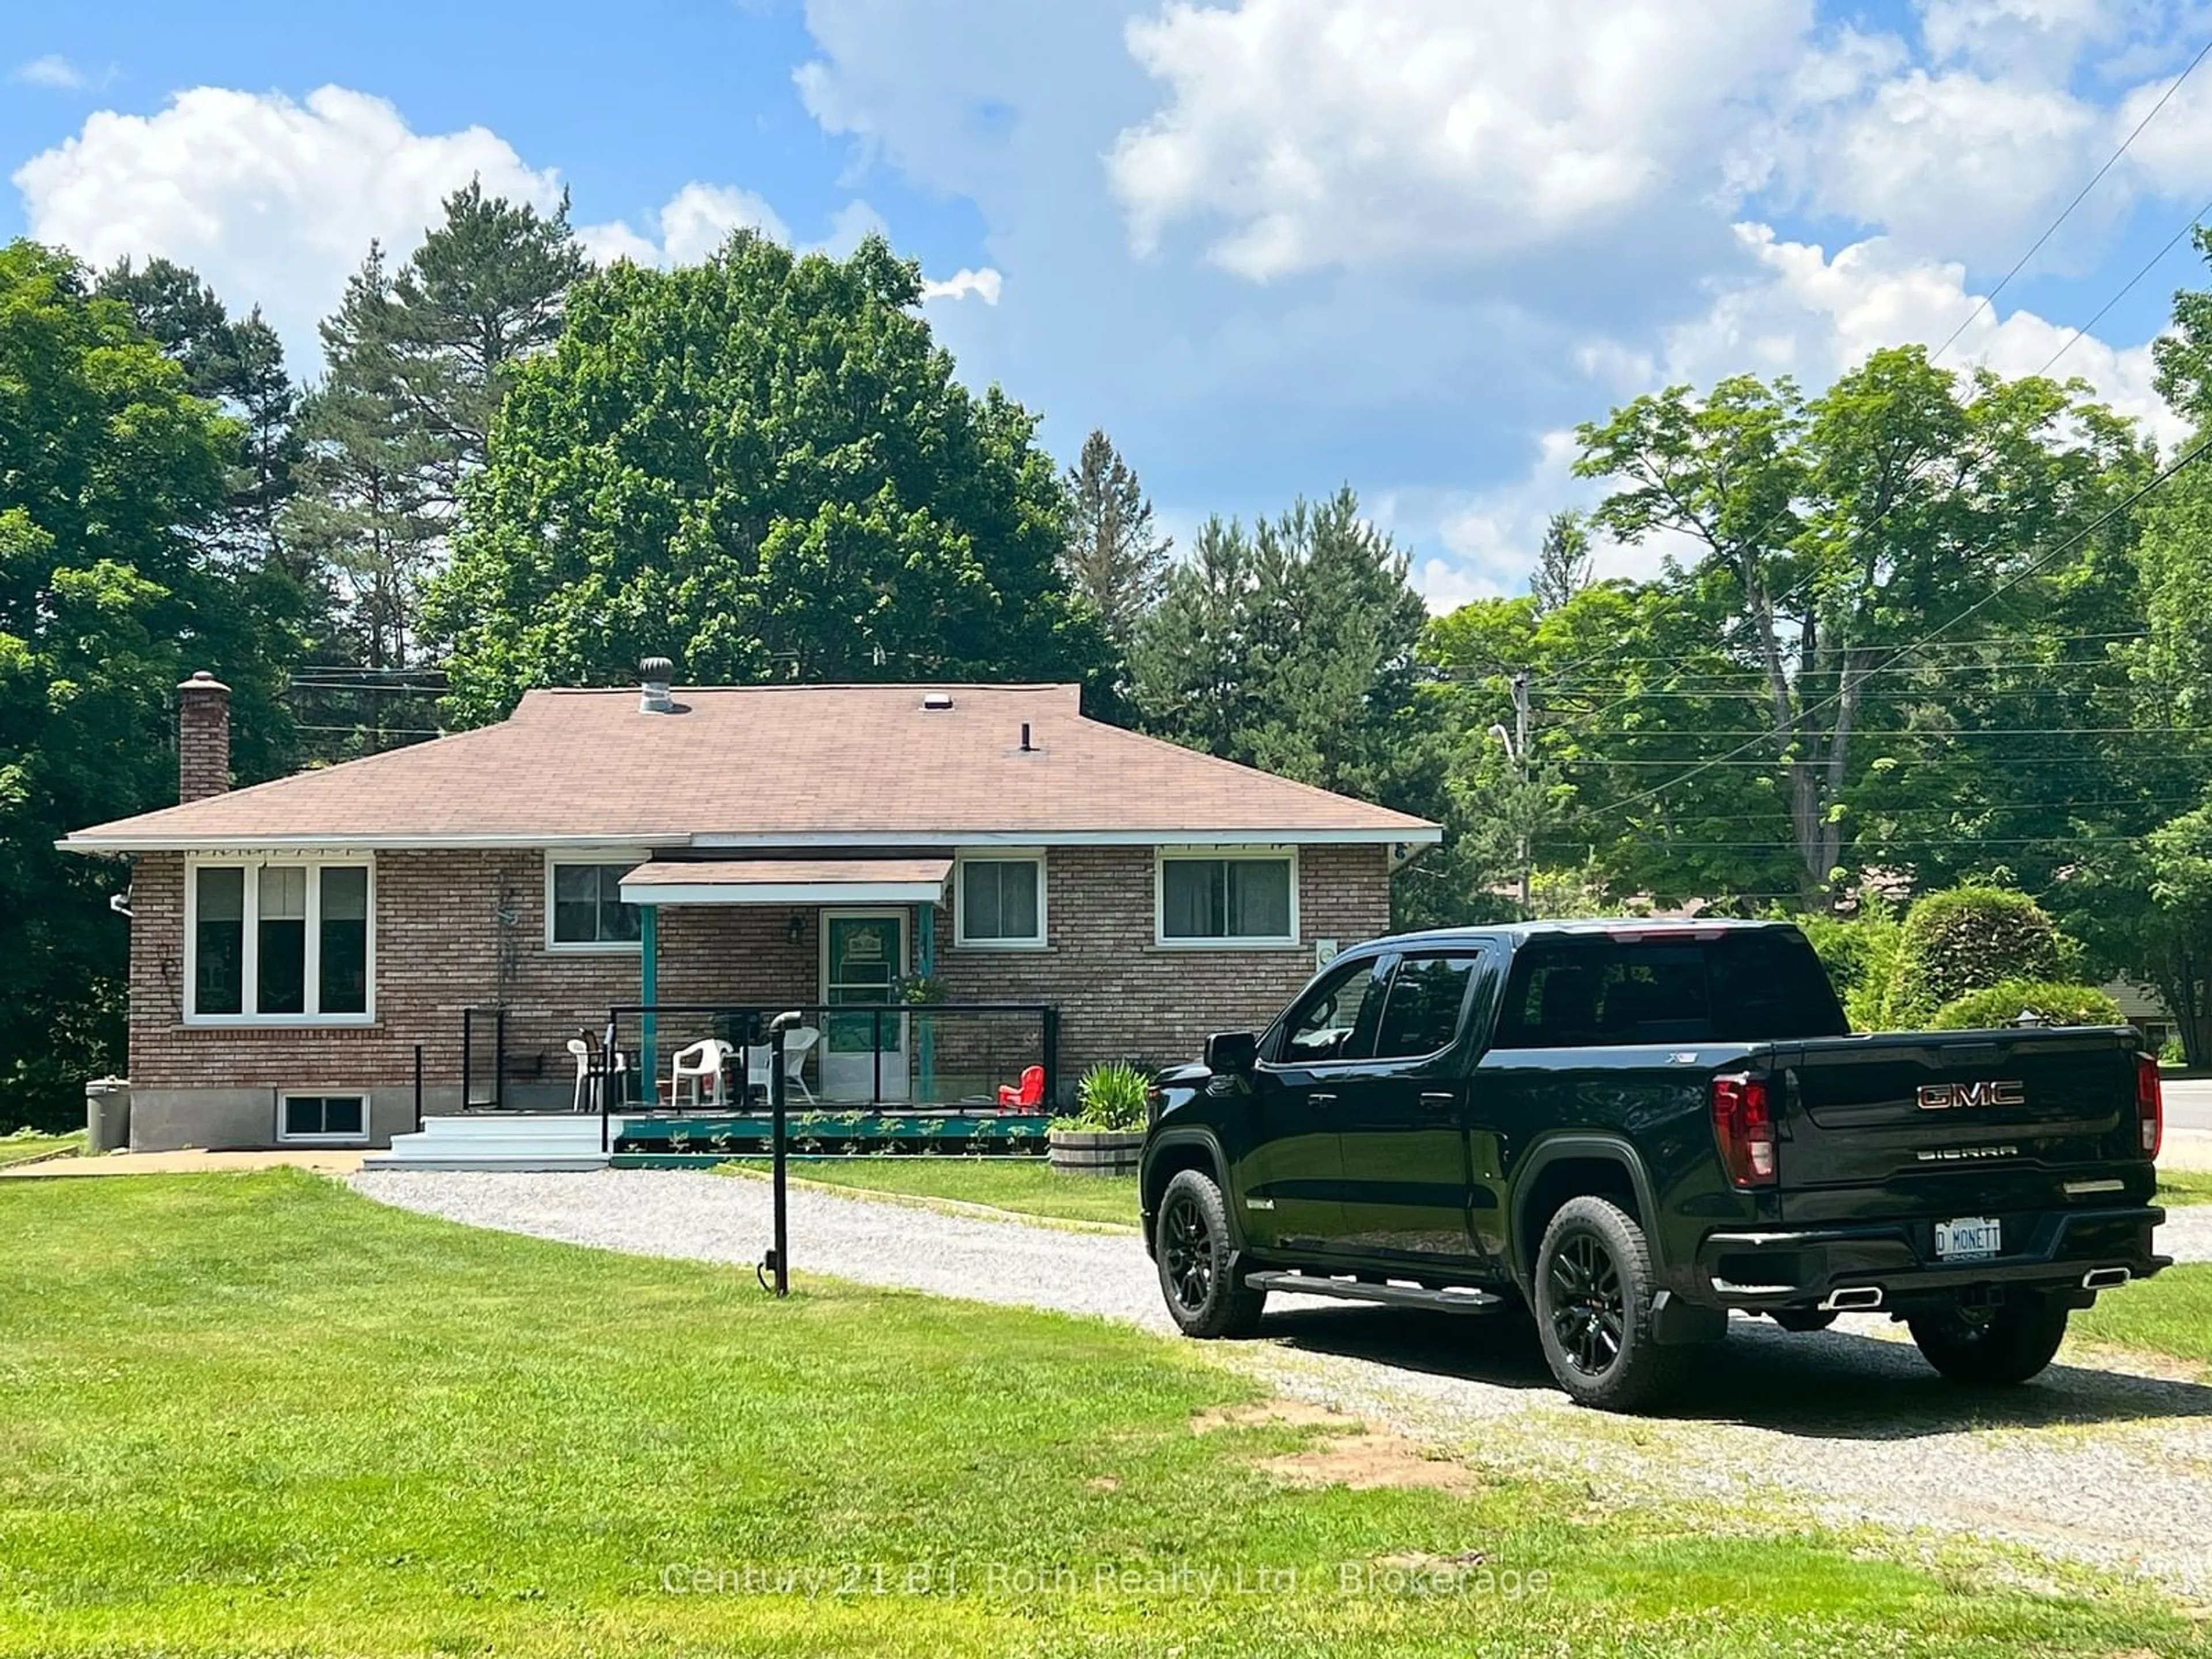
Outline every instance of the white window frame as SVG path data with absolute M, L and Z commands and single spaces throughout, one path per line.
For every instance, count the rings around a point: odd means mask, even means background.
M 376 1023 L 377 959 L 377 873 L 373 854 L 240 853 L 194 854 L 186 858 L 184 922 L 183 1023 L 190 1026 L 275 1027 L 371 1026 Z M 238 867 L 245 870 L 241 952 L 242 1002 L 258 1001 L 259 872 L 270 865 L 308 869 L 304 990 L 311 1001 L 319 1000 L 322 885 L 319 873 L 325 867 L 359 867 L 368 872 L 364 1010 L 357 1012 L 262 1013 L 248 1006 L 239 1012 L 200 1013 L 196 1007 L 199 872 L 209 867 Z
M 278 1143 L 290 1145 L 349 1146 L 365 1144 L 372 1138 L 373 1091 L 358 1086 L 335 1086 L 327 1088 L 295 1087 L 279 1090 L 276 1129 Z M 287 1105 L 295 1098 L 327 1099 L 334 1097 L 358 1098 L 362 1103 L 362 1131 L 356 1134 L 294 1134 L 287 1130 Z
M 1048 948 L 1050 937 L 1048 905 L 1048 863 L 1046 852 L 1039 848 L 981 850 L 972 857 L 956 856 L 953 887 L 956 948 L 977 951 L 1037 951 Z M 970 939 L 966 931 L 965 869 L 969 863 L 997 864 L 1010 863 L 1033 863 L 1036 872 L 1036 933 L 1033 937 Z
M 1235 847 L 1163 846 L 1156 848 L 1154 875 L 1154 942 L 1157 948 L 1178 951 L 1265 950 L 1277 951 L 1298 947 L 1302 936 L 1300 906 L 1300 863 L 1297 845 Z M 1262 860 L 1287 863 L 1289 884 L 1288 934 L 1277 937 L 1227 937 L 1195 939 L 1168 936 L 1164 930 L 1164 869 L 1169 861 L 1220 862 Z
M 555 874 L 556 867 L 565 866 L 601 866 L 622 864 L 632 866 L 648 861 L 651 853 L 636 848 L 564 848 L 545 851 L 543 884 L 543 947 L 547 952 L 562 954 L 608 954 L 636 956 L 641 952 L 642 939 L 630 940 L 557 941 L 555 937 Z

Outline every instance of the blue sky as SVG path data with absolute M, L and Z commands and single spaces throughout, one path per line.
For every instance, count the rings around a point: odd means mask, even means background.
M 1589 495 L 1570 474 L 1571 426 L 1655 384 L 1786 370 L 1816 387 L 1878 343 L 1948 337 L 2212 36 L 2212 10 L 2187 0 L 1904 0 L 1845 9 L 1802 0 L 1554 0 L 1540 9 L 1462 0 L 634 0 L 628 6 L 163 4 L 136 0 L 65 9 L 5 0 L 0 70 L 0 230 L 64 242 L 93 260 L 158 251 L 197 264 L 235 308 L 262 304 L 312 373 L 313 325 L 374 235 L 401 248 L 469 174 L 539 201 L 570 189 L 574 219 L 603 257 L 693 258 L 738 222 L 837 249 L 878 226 L 934 281 L 928 313 L 972 381 L 998 380 L 1047 417 L 1046 439 L 1065 458 L 1097 424 L 1120 442 L 1174 528 L 1350 483 L 1407 546 L 1432 604 L 1519 587 L 1545 515 Z M 2212 194 L 2212 64 L 2185 82 L 2044 252 L 1945 360 L 2037 370 Z M 2147 349 L 2174 288 L 2203 272 L 2185 247 L 2167 258 L 2060 362 L 2171 437 L 2150 386 Z M 1654 550 L 1619 549 L 1611 569 L 1648 569 Z

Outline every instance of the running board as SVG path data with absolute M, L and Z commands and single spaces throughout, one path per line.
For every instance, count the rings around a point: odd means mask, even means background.
M 1480 1313 L 1502 1305 L 1502 1297 L 1477 1288 L 1456 1286 L 1434 1290 L 1408 1285 L 1364 1282 L 1350 1279 L 1319 1277 L 1294 1272 L 1267 1271 L 1247 1273 L 1244 1282 L 1249 1287 L 1285 1293 L 1310 1295 L 1383 1304 L 1461 1313 Z

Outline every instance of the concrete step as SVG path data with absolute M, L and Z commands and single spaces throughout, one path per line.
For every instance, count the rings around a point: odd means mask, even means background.
M 601 1126 L 596 1114 L 495 1114 L 487 1113 L 426 1119 L 422 1132 L 395 1136 L 389 1150 L 370 1154 L 362 1167 L 372 1169 L 500 1170 L 587 1170 L 603 1167 L 608 1159 L 601 1149 Z
M 533 1172 L 586 1171 L 607 1167 L 608 1158 L 601 1154 L 572 1155 L 557 1153 L 504 1152 L 471 1153 L 454 1152 L 400 1156 L 380 1152 L 364 1157 L 361 1168 L 370 1170 L 432 1170 Z

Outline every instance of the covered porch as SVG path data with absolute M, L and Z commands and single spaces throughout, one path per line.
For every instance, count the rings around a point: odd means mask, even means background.
M 620 899 L 635 908 L 641 933 L 638 1002 L 611 1009 L 604 1048 L 617 1056 L 635 1055 L 629 1083 L 616 1089 L 616 1098 L 653 1109 L 766 1106 L 769 1071 L 769 1022 L 787 1011 L 800 1017 L 784 1038 L 784 1075 L 795 1108 L 999 1108 L 1006 1089 L 1024 1107 L 1048 1106 L 1057 1085 L 1057 1012 L 1044 1003 L 949 1001 L 938 972 L 938 920 L 954 866 L 948 855 L 826 859 L 653 860 L 622 877 Z M 773 1001 L 678 1003 L 663 995 L 664 914 L 726 912 L 735 907 L 782 923 L 789 943 L 814 940 L 811 983 L 793 984 Z

